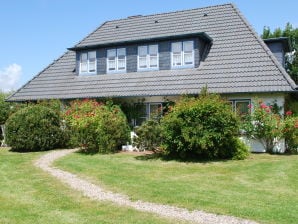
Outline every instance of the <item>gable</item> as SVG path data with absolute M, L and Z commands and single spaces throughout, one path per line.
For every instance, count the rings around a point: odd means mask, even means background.
M 102 45 L 112 45 L 144 39 L 148 40 L 168 36 L 182 35 L 194 33 L 204 33 L 213 40 L 207 57 L 200 64 L 198 68 L 191 69 L 143 72 L 135 72 L 123 74 L 101 75 L 81 77 L 76 74 L 76 56 L 74 51 L 70 50 L 7 99 L 11 101 L 18 101 L 56 98 L 61 99 L 67 99 L 97 97 L 117 97 L 197 94 L 206 84 L 210 92 L 223 93 L 230 93 L 281 92 L 287 92 L 292 91 L 297 87 L 286 72 L 263 42 L 234 5 L 230 4 L 221 5 L 182 11 L 130 18 L 106 22 L 71 49 L 77 49 Z

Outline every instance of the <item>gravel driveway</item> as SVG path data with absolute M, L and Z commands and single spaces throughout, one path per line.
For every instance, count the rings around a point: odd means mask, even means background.
M 87 197 L 93 200 L 104 201 L 109 201 L 114 203 L 120 206 L 127 206 L 143 212 L 147 212 L 154 213 L 161 216 L 166 217 L 173 219 L 178 220 L 188 221 L 192 223 L 211 224 L 256 224 L 256 222 L 251 221 L 229 216 L 212 214 L 197 210 L 192 211 L 182 208 L 167 205 L 145 202 L 140 200 L 136 201 L 132 201 L 125 195 L 114 193 L 109 191 L 105 191 L 99 186 L 91 183 L 69 172 L 67 172 L 51 166 L 54 161 L 68 154 L 72 153 L 76 151 L 76 148 L 71 150 L 62 150 L 52 151 L 44 155 L 38 159 L 35 163 L 36 166 L 47 172 L 61 181 L 66 184 L 73 189 L 80 192 Z

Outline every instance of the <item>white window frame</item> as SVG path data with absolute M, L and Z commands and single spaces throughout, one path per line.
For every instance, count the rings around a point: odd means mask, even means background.
M 132 120 L 133 126 L 137 126 L 137 121 L 139 120 L 143 120 L 143 122 L 145 121 L 153 118 L 152 115 L 153 112 L 156 112 L 152 110 L 152 107 L 157 105 L 160 109 L 162 114 L 163 108 L 164 107 L 162 102 L 147 102 L 142 104 L 145 106 L 145 114 L 144 112 L 143 116 L 133 118 L 133 122 Z
M 158 44 L 153 44 L 149 45 L 144 45 L 138 46 L 138 70 L 142 71 L 147 70 L 158 70 L 159 68 L 159 51 Z M 146 62 L 146 68 L 140 67 L 140 59 L 141 57 L 145 58 Z M 156 47 L 157 49 L 157 51 L 156 56 L 150 54 L 150 47 Z M 152 57 L 156 57 L 156 67 L 151 67 L 151 59 Z M 146 55 L 142 56 L 140 54 L 140 48 L 146 48 Z
M 232 105 L 232 109 L 234 113 L 237 113 L 237 103 L 242 103 L 244 102 L 249 104 L 247 105 L 251 105 L 251 99 L 229 99 L 229 103 L 230 101 Z M 251 113 L 251 111 L 248 107 L 248 112 Z
M 127 67 L 126 60 L 126 48 L 112 48 L 107 50 L 107 73 L 119 73 L 126 72 Z M 115 58 L 114 60 L 110 60 L 109 57 L 109 52 L 112 52 L 110 51 L 115 51 Z M 124 69 L 119 69 L 119 62 L 120 60 L 124 60 L 124 65 L 125 65 Z M 111 61 L 114 61 L 115 65 L 115 70 L 110 70 L 110 65 Z M 119 56 L 119 52 L 121 51 L 124 50 L 124 55 L 120 55 L 125 57 L 123 58 L 125 59 L 120 59 Z
M 81 52 L 80 55 L 80 59 L 79 74 L 82 75 L 87 75 L 96 74 L 97 72 L 97 56 L 96 51 L 88 51 L 86 52 Z M 90 54 L 93 53 L 95 54 L 94 69 L 95 67 L 94 71 L 90 71 L 90 64 L 91 66 L 90 58 Z M 87 68 L 87 71 L 82 72 L 82 67 L 83 63 L 88 63 L 86 64 Z M 87 58 L 86 62 L 83 62 L 82 59 L 83 54 L 87 54 Z
M 194 55 L 194 41 L 192 40 L 187 40 L 183 41 L 176 41 L 171 43 L 171 68 L 175 68 L 173 69 L 180 68 L 193 68 L 194 66 L 194 60 L 195 62 Z M 173 45 L 176 44 L 180 44 L 181 49 L 180 53 L 181 61 L 181 65 L 174 65 L 174 56 L 175 54 L 179 55 L 178 54 L 173 52 Z M 191 64 L 186 64 L 185 61 L 185 55 L 187 54 L 184 49 L 187 43 L 191 43 L 192 45 L 192 50 L 191 54 L 192 58 Z

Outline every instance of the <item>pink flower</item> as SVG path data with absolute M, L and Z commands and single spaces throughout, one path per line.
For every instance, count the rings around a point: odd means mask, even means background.
M 263 103 L 259 106 L 263 109 L 266 109 L 268 107 Z
M 287 111 L 286 114 L 288 116 L 292 115 L 292 111 Z
M 248 108 L 251 109 L 252 107 L 251 103 L 250 105 L 249 103 Z

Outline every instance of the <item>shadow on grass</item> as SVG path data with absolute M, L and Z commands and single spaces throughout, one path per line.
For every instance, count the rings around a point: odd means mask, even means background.
M 143 155 L 135 156 L 135 159 L 138 160 L 146 161 L 153 160 L 172 161 L 187 163 L 204 163 L 221 162 L 226 162 L 230 160 L 228 159 L 208 159 L 203 157 L 199 158 L 196 156 L 188 156 L 184 158 L 180 158 L 176 156 L 173 156 L 165 155 L 161 153 L 154 153 L 150 154 L 147 154 Z
M 98 151 L 89 151 L 82 149 L 80 149 L 74 152 L 77 154 L 84 155 L 91 155 L 92 156 L 98 154 Z

